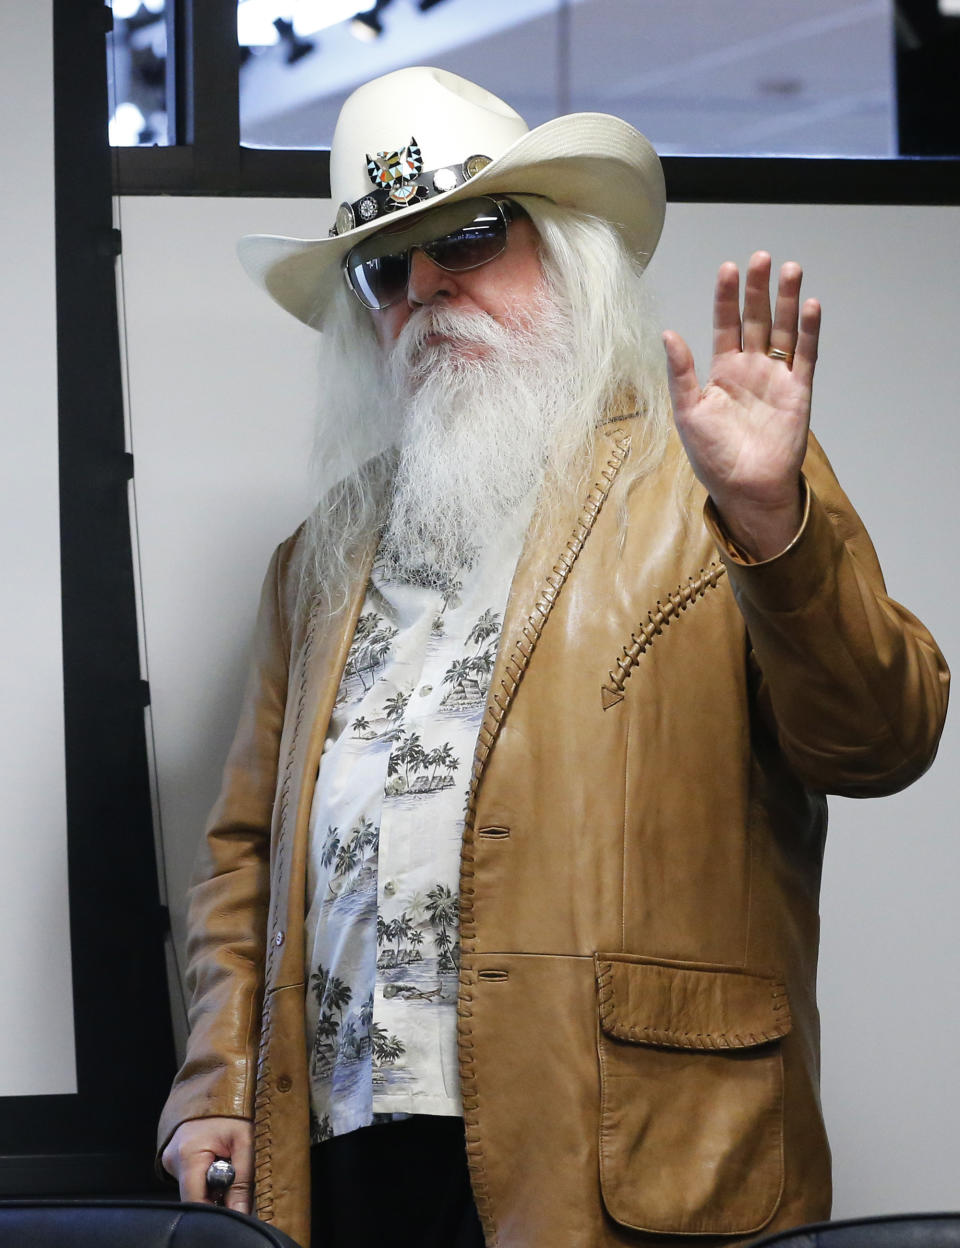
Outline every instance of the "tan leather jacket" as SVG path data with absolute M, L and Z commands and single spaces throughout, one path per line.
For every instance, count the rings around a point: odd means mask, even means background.
M 860 796 L 895 791 L 922 774 L 934 755 L 946 707 L 948 672 L 933 640 L 910 614 L 887 598 L 870 541 L 815 443 L 807 456 L 808 503 L 801 533 L 777 559 L 746 567 L 701 520 L 699 501 L 685 508 L 676 484 L 688 471 L 675 440 L 660 467 L 623 498 L 632 421 L 604 426 L 595 486 L 579 515 L 528 542 L 515 574 L 476 758 L 461 872 L 460 1063 L 472 1181 L 488 1244 L 500 1248 L 602 1248 L 618 1245 L 741 1244 L 760 1233 L 828 1215 L 831 1170 L 819 1103 L 816 974 L 819 882 L 828 792 Z M 208 860 L 192 893 L 190 926 L 191 1040 L 160 1127 L 162 1145 L 181 1120 L 209 1115 L 256 1116 L 256 1211 L 306 1245 L 309 1241 L 308 1095 L 304 1017 L 304 903 L 308 820 L 320 753 L 363 591 L 361 575 L 351 609 L 325 628 L 295 614 L 295 537 L 276 554 L 264 586 L 251 682 L 207 838 Z

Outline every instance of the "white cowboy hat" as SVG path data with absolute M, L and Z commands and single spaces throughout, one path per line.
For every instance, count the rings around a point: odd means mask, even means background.
M 520 115 L 492 93 L 444 69 L 417 67 L 398 70 L 361 86 L 345 101 L 336 126 L 330 157 L 331 199 L 340 206 L 328 236 L 314 240 L 252 234 L 240 240 L 237 252 L 246 271 L 279 304 L 303 322 L 317 328 L 337 286 L 345 256 L 357 242 L 388 224 L 438 205 L 480 195 L 529 193 L 602 218 L 616 227 L 628 249 L 642 266 L 650 260 L 661 232 L 666 207 L 662 165 L 649 141 L 626 121 L 601 113 L 576 113 L 556 118 L 530 131 Z

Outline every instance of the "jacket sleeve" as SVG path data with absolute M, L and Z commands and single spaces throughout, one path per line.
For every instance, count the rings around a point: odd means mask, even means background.
M 706 512 L 707 523 L 718 543 L 751 642 L 751 658 L 759 670 L 758 705 L 775 730 L 783 753 L 796 773 L 812 789 L 855 797 L 897 792 L 919 777 L 934 759 L 947 707 L 949 671 L 932 636 L 912 614 L 888 597 L 872 542 L 812 436 L 803 468 L 808 492 L 804 519 L 798 535 L 784 552 L 765 562 L 748 564 L 726 537 L 710 503 Z
M 244 697 L 238 728 L 226 763 L 220 795 L 208 822 L 189 898 L 186 982 L 190 998 L 189 1021 L 190 1032 L 185 1061 L 177 1076 L 160 1120 L 158 1138 L 161 1151 L 179 1124 L 188 1119 L 215 1116 L 252 1118 L 262 995 L 270 867 L 270 834 L 286 698 L 289 655 L 281 615 L 281 549 L 273 555 L 263 586 L 255 636 L 252 667 Z

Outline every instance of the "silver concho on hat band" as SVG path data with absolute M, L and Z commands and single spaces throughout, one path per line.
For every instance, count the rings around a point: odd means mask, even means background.
M 453 169 L 444 167 L 435 171 L 433 175 L 433 184 L 434 190 L 438 193 L 444 193 L 453 190 L 457 185 L 459 180 L 457 175 Z
M 485 155 L 476 154 L 467 158 L 463 163 L 462 167 L 464 179 L 469 179 L 477 175 L 492 162 L 491 158 Z
M 337 234 L 341 235 L 354 228 L 356 221 L 354 210 L 350 203 L 345 201 L 341 203 L 338 209 L 334 228 Z
M 378 214 L 378 207 L 375 199 L 371 196 L 367 196 L 360 200 L 357 205 L 357 211 L 362 221 L 367 222 L 376 218 Z

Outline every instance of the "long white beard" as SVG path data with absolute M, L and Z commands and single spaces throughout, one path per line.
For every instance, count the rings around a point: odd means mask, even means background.
M 399 456 L 380 554 L 396 574 L 419 582 L 446 585 L 474 561 L 480 547 L 495 542 L 507 521 L 522 522 L 531 517 L 547 466 L 567 463 L 584 440 L 584 431 L 570 428 L 569 414 L 582 385 L 570 315 L 544 290 L 533 308 L 504 326 L 483 313 L 464 313 L 441 307 L 420 309 L 411 317 L 391 351 L 387 368 L 399 431 Z M 424 345 L 430 334 L 444 335 L 441 344 Z

